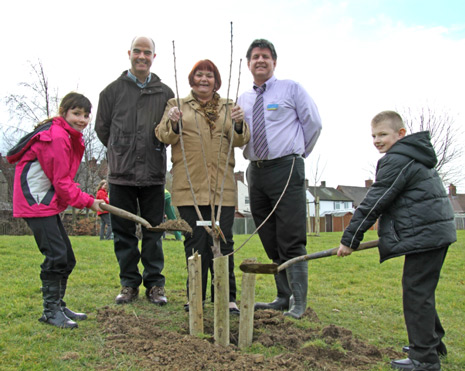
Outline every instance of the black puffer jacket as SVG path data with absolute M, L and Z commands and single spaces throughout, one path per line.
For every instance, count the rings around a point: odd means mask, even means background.
M 165 145 L 156 138 L 154 132 L 155 126 L 161 121 L 167 101 L 175 96 L 172 91 L 167 85 L 162 83 L 158 76 L 152 73 L 151 80 L 145 88 L 141 88 L 127 76 L 127 71 L 124 71 L 120 77 L 105 88 L 100 95 L 95 127 L 96 132 L 100 140 L 107 148 L 109 167 L 109 182 L 114 184 L 130 186 L 148 186 L 165 184 L 166 154 Z
M 381 262 L 390 258 L 402 255 L 435 249 L 449 245 L 456 241 L 456 232 L 453 209 L 438 173 L 434 168 L 437 162 L 436 156 L 430 140 L 429 132 L 425 131 L 406 136 L 394 144 L 385 155 L 378 162 L 376 173 L 376 180 L 360 205 L 356 210 L 350 223 L 343 235 L 341 243 L 353 249 L 357 249 L 364 234 L 376 221 L 379 216 L 379 250 Z

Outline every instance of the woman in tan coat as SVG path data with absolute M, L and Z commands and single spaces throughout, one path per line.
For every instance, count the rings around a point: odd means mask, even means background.
M 156 136 L 161 142 L 171 145 L 173 182 L 172 187 L 172 204 L 177 207 L 182 218 L 187 221 L 193 230 L 193 236 L 187 236 L 184 242 L 186 259 L 191 256 L 193 251 L 198 251 L 202 258 L 202 284 L 203 300 L 205 300 L 208 275 L 208 269 L 212 270 L 212 239 L 203 227 L 197 227 L 196 223 L 199 219 L 194 206 L 194 201 L 186 173 L 180 141 L 179 119 L 182 118 L 182 135 L 189 174 L 196 200 L 204 220 L 211 221 L 211 205 L 215 202 L 215 216 L 221 199 L 221 188 L 225 171 L 226 175 L 224 186 L 220 222 L 220 227 L 227 242 L 221 241 L 221 253 L 225 255 L 232 251 L 234 244 L 232 230 L 235 209 L 234 150 L 232 150 L 227 164 L 228 152 L 231 140 L 234 148 L 248 144 L 250 137 L 248 125 L 243 121 L 243 110 L 237 106 L 233 107 L 233 102 L 220 97 L 217 92 L 221 86 L 221 78 L 217 67 L 209 60 L 203 60 L 196 63 L 189 75 L 189 81 L 192 91 L 186 98 L 180 100 L 180 111 L 176 99 L 171 99 L 168 103 L 162 120 L 155 130 Z M 240 314 L 236 304 L 236 288 L 233 255 L 229 259 L 230 310 L 231 314 Z M 221 145 L 220 161 L 217 160 Z M 188 303 L 184 308 L 188 311 Z

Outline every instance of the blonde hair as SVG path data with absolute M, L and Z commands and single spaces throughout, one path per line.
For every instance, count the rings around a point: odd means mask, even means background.
M 106 183 L 108 182 L 104 179 L 100 181 L 97 187 L 96 192 L 97 192 L 102 188 L 105 183 Z
M 391 128 L 396 131 L 398 131 L 403 128 L 405 130 L 405 126 L 401 116 L 396 112 L 394 111 L 383 111 L 379 113 L 372 119 L 371 124 L 372 126 L 376 126 L 381 123 L 384 122 L 388 123 Z

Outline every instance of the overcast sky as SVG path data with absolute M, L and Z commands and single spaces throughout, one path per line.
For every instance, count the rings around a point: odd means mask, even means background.
M 233 64 L 229 97 L 235 99 L 239 72 L 239 59 L 243 58 L 239 89 L 240 93 L 251 87 L 252 79 L 245 58 L 246 49 L 254 38 L 266 38 L 274 43 L 279 57 L 275 74 L 279 79 L 294 79 L 303 85 L 316 102 L 323 121 L 323 131 L 312 155 L 306 161 L 307 176 L 311 184 L 318 157 L 321 177 L 331 187 L 342 185 L 363 186 L 365 179 L 373 178 L 373 166 L 380 157 L 371 142 L 370 120 L 378 111 L 397 108 L 429 106 L 440 111 L 447 110 L 461 127 L 465 129 L 465 0 L 313 0 L 298 0 L 174 1 L 145 0 L 137 1 L 28 1 L 2 2 L 0 24 L 1 68 L 3 72 L 0 97 L 15 91 L 19 82 L 27 81 L 30 71 L 28 61 L 42 61 L 52 87 L 59 87 L 60 97 L 74 89 L 89 97 L 96 109 L 100 91 L 130 66 L 127 53 L 134 35 L 146 35 L 155 39 L 157 56 L 151 69 L 176 92 L 173 62 L 173 41 L 175 41 L 179 96 L 184 97 L 189 91 L 187 76 L 194 63 L 201 59 L 210 58 L 220 70 L 224 82 L 219 95 L 227 97 L 231 47 L 231 21 L 233 25 Z M 236 153 L 237 170 L 246 170 L 247 163 L 239 149 Z M 3 111 L 0 122 L 4 126 L 14 124 Z M 465 193 L 465 180 L 458 184 L 460 192 Z M 465 159 L 458 166 L 465 168 Z

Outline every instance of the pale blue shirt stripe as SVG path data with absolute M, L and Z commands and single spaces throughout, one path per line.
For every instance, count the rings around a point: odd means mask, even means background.
M 266 90 L 263 94 L 265 113 L 265 119 L 266 133 L 269 149 L 268 159 L 273 159 L 292 154 L 299 154 L 306 157 L 310 154 L 320 134 L 322 128 L 321 119 L 316 105 L 314 101 L 300 84 L 291 80 L 279 80 L 273 75 L 266 83 Z M 253 88 L 240 96 L 237 103 L 244 111 L 245 121 L 249 124 L 251 135 L 253 135 L 253 107 L 257 94 Z M 260 160 L 255 155 L 253 148 L 253 136 L 249 143 L 244 148 L 244 157 L 252 161 Z

